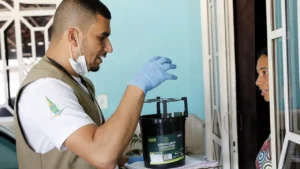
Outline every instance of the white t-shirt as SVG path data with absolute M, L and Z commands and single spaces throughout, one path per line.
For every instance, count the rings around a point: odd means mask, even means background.
M 93 120 L 85 113 L 76 96 L 71 87 L 59 80 L 52 78 L 42 78 L 28 85 L 24 90 L 19 101 L 19 118 L 26 138 L 31 147 L 38 153 L 44 154 L 55 148 L 61 151 L 67 150 L 67 148 L 63 145 L 65 141 L 73 132 L 82 127 L 89 124 L 94 124 Z M 81 78 L 73 78 L 80 83 L 83 88 L 87 91 L 86 87 L 81 82 Z
M 65 141 L 73 132 L 86 125 L 95 123 L 84 111 L 71 87 L 59 80 L 52 78 L 42 78 L 28 85 L 24 90 L 19 101 L 19 119 L 28 143 L 33 149 L 37 153 L 45 154 L 55 148 L 61 151 L 67 150 L 67 148 L 63 145 Z M 88 93 L 87 89 L 81 82 L 80 78 L 73 77 L 83 88 Z M 51 109 L 51 107 L 58 115 L 56 116 Z M 115 169 L 119 169 L 118 165 L 116 165 Z

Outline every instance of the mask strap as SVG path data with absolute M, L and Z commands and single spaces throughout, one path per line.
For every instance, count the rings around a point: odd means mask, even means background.
M 80 47 L 80 43 L 78 37 L 78 32 L 76 30 L 76 36 L 79 48 L 80 57 L 81 55 L 82 57 Z
M 69 44 L 70 54 L 71 52 L 71 57 L 74 61 L 74 59 L 72 51 L 72 46 L 73 45 Z

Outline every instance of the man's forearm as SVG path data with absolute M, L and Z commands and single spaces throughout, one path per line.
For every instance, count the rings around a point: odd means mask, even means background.
M 108 121 L 103 125 L 99 127 L 95 133 L 94 140 L 95 144 L 99 141 L 103 145 L 102 150 L 106 151 L 109 157 L 118 157 L 124 151 L 126 147 L 129 143 L 132 138 L 138 122 L 143 105 L 145 96 L 144 92 L 140 88 L 133 86 L 128 86 L 127 90 L 126 90 L 124 95 L 119 106 L 116 111 Z M 105 136 L 105 138 L 102 137 Z

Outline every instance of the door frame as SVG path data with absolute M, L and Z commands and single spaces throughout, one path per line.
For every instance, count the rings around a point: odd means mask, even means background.
M 217 8 L 217 14 L 218 22 L 217 20 L 218 44 L 218 54 L 214 53 L 216 57 L 219 56 L 220 90 L 220 101 L 219 106 L 222 108 L 218 120 L 220 125 L 221 139 L 216 137 L 216 136 L 213 132 L 213 125 L 212 121 L 214 117 L 212 117 L 212 103 L 213 93 L 215 92 L 211 86 L 211 76 L 213 76 L 210 68 L 210 60 L 212 60 L 213 46 L 214 37 L 210 27 L 211 25 L 214 29 L 215 23 L 213 17 L 210 17 L 210 10 L 212 2 L 207 0 L 200 0 L 201 14 L 203 50 L 203 66 L 205 94 L 206 128 L 206 143 L 207 155 L 210 160 L 213 160 L 214 146 L 212 140 L 217 141 L 222 147 L 223 168 L 227 168 L 238 169 L 238 150 L 237 127 L 236 85 L 235 52 L 234 21 L 233 14 L 234 16 L 233 7 L 233 0 L 228 0 L 218 1 Z
M 265 1 L 251 0 L 234 0 L 234 18 L 236 61 L 237 102 L 238 139 L 238 143 L 239 147 L 244 147 L 239 149 L 239 167 L 245 169 L 253 169 L 255 166 L 255 161 L 260 148 L 268 137 L 270 133 L 269 103 L 264 100 L 258 88 L 255 84 L 257 76 L 256 69 L 256 63 L 261 50 L 267 47 L 267 38 L 266 15 Z

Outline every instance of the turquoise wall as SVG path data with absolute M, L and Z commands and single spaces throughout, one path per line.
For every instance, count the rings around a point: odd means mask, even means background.
M 156 96 L 178 98 L 184 96 L 188 98 L 189 113 L 195 114 L 202 119 L 205 119 L 204 106 L 202 48 L 201 37 L 200 0 L 149 0 L 145 1 L 135 0 L 103 0 L 102 2 L 106 4 L 112 13 L 111 27 L 112 31 L 110 39 L 113 46 L 114 52 L 108 55 L 102 64 L 100 70 L 96 73 L 90 73 L 87 75 L 93 82 L 95 86 L 97 95 L 105 93 L 108 97 L 108 108 L 103 110 L 106 118 L 110 117 L 117 107 L 120 101 L 128 83 L 147 60 L 153 56 L 163 56 L 170 57 L 177 65 L 177 69 L 170 72 L 178 75 L 178 80 L 174 81 L 168 81 L 148 93 L 147 98 L 155 98 Z M 143 109 L 142 114 L 149 114 L 156 113 L 155 108 L 155 104 L 145 104 Z M 170 111 L 183 111 L 183 103 L 178 102 L 168 104 Z

